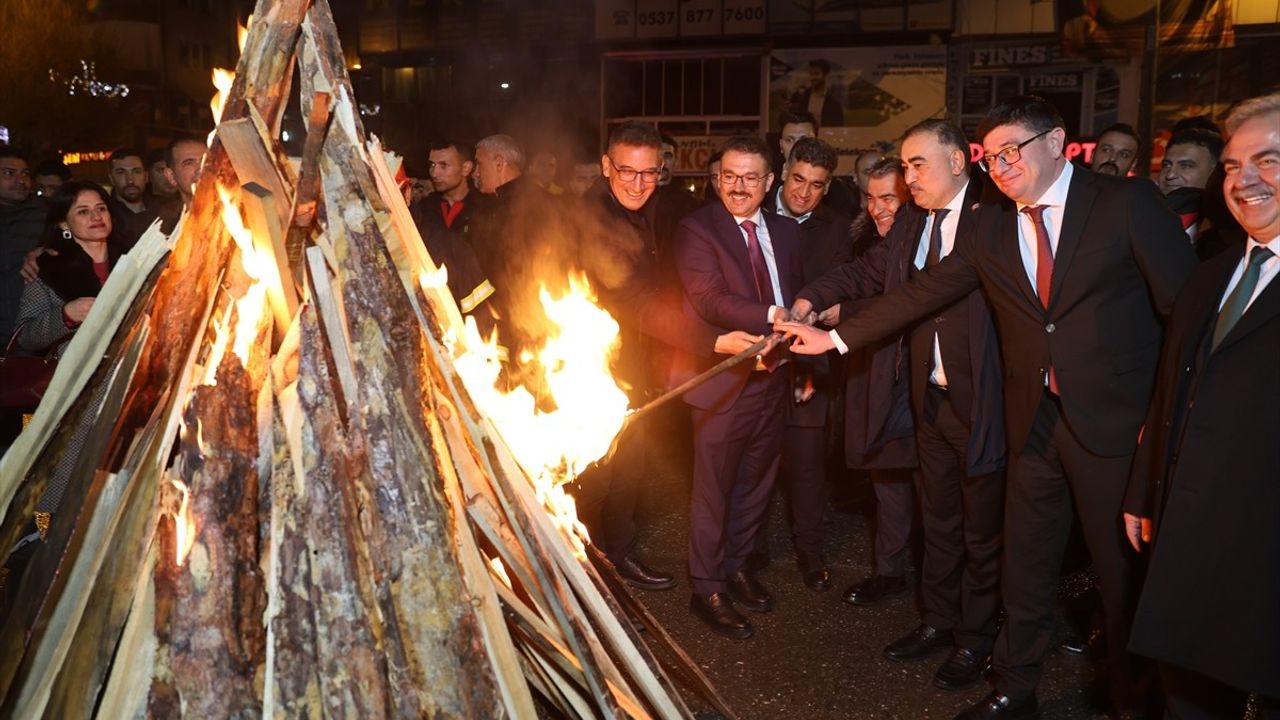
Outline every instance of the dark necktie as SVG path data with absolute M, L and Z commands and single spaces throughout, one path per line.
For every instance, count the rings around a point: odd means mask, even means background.
M 1050 304 L 1050 292 L 1054 261 L 1053 252 L 1044 218 L 1044 212 L 1048 206 L 1042 205 L 1024 207 L 1021 212 L 1027 214 L 1032 220 L 1037 240 L 1037 256 L 1035 277 L 1037 294 L 1043 307 L 1047 311 Z M 1051 392 L 1056 395 L 1059 393 L 1054 370 L 1051 365 L 1048 369 L 1048 385 Z
M 757 224 L 750 220 L 745 220 L 740 224 L 747 236 L 747 247 L 759 299 L 770 305 L 774 304 L 772 285 L 769 273 L 756 231 Z
M 943 220 L 949 212 L 949 209 L 944 208 L 931 211 L 933 216 L 928 249 L 925 264 L 925 268 L 930 268 L 940 262 L 942 255 L 942 226 Z
M 1212 350 L 1216 351 L 1222 341 L 1241 318 L 1256 288 L 1261 271 L 1261 266 L 1275 255 L 1271 249 L 1258 245 L 1251 250 L 1244 272 L 1239 282 L 1227 298 L 1218 314 L 1212 339 Z
M 770 306 L 774 305 L 774 298 L 771 279 L 759 240 L 756 232 L 757 224 L 750 220 L 744 220 L 739 224 L 746 233 L 748 252 L 759 299 Z M 775 371 L 781 360 L 780 345 L 760 359 L 759 366 L 771 372 Z

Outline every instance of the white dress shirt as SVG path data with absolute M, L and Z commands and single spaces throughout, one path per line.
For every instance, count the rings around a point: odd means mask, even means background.
M 1275 255 L 1262 264 L 1258 281 L 1253 293 L 1245 307 L 1246 312 L 1267 286 L 1280 272 L 1280 247 L 1277 243 L 1278 238 L 1273 238 L 1267 243 L 1261 243 L 1252 237 L 1248 237 L 1244 256 L 1238 264 L 1218 305 L 1219 313 L 1227 299 L 1239 283 L 1242 277 L 1250 255 L 1255 247 L 1260 246 L 1269 247 Z
M 734 221 L 738 225 L 745 247 L 749 248 L 747 232 L 742 226 L 743 222 L 749 220 L 756 224 L 755 231 L 770 277 L 774 299 L 774 303 L 767 312 L 766 321 L 772 324 L 776 312 L 785 307 L 781 289 L 774 251 L 762 211 L 758 207 L 753 216 L 745 217 L 734 216 Z M 748 254 L 748 260 L 750 266 L 750 259 Z
M 1038 264 L 1038 242 L 1033 221 L 1029 214 L 1021 212 L 1024 208 L 1036 205 L 1043 205 L 1047 206 L 1043 216 L 1049 238 L 1050 245 L 1056 258 L 1070 182 L 1073 174 L 1073 163 L 1066 162 L 1060 175 L 1048 189 L 1032 204 L 1017 203 L 1019 247 L 1023 264 L 1033 290 L 1037 290 L 1036 271 Z
M 968 180 L 965 184 L 952 198 L 944 208 L 948 211 L 941 221 L 941 244 L 939 260 L 946 257 L 953 249 L 960 216 L 963 210 L 965 194 L 968 186 Z M 917 270 L 923 270 L 926 263 L 933 226 L 937 216 L 932 210 L 927 217 L 923 232 L 918 240 L 914 263 Z M 933 368 L 928 381 L 942 388 L 947 388 L 947 380 L 937 333 L 935 332 L 933 347 Z

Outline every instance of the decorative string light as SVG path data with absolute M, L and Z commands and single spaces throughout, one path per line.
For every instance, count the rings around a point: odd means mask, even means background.
M 109 83 L 98 80 L 96 74 L 96 67 L 94 62 L 81 60 L 82 74 L 69 77 L 64 77 L 52 68 L 48 71 L 51 82 L 64 84 L 67 88 L 68 95 L 74 96 L 80 93 L 86 93 L 92 97 L 119 98 L 127 97 L 130 91 L 129 87 L 122 83 Z
M 359 103 L 359 111 L 362 116 L 371 117 L 378 115 L 381 110 L 380 104 L 367 105 L 363 103 Z

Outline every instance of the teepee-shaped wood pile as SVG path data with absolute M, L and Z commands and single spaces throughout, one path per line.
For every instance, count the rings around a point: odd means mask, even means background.
M 117 266 L 61 362 L 49 393 L 21 438 L 0 463 L 0 543 L 11 548 L 31 520 L 37 499 L 59 463 L 74 463 L 71 483 L 34 551 L 4 578 L 0 663 L 0 716 L 26 718 L 414 717 L 533 718 L 538 695 L 547 711 L 573 717 L 691 717 L 690 709 L 627 616 L 640 614 L 657 651 L 701 701 L 728 715 L 714 690 L 597 558 L 583 562 L 550 521 L 506 445 L 471 402 L 443 338 L 460 331 L 458 310 L 446 290 L 423 280 L 437 275 L 376 141 L 365 138 L 326 0 L 260 0 L 192 205 L 170 238 L 153 228 Z M 290 165 L 277 138 L 294 76 L 308 130 L 301 165 Z

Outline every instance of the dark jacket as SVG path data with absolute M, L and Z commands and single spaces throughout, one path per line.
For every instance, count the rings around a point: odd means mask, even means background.
M 1274 438 L 1280 423 L 1280 376 L 1275 373 L 1280 352 L 1280 282 L 1273 280 L 1255 299 L 1215 352 L 1209 347 L 1221 299 L 1245 249 L 1241 244 L 1202 264 L 1188 281 L 1173 307 L 1152 403 L 1130 481 L 1125 511 L 1155 520 L 1149 568 L 1134 620 L 1129 648 L 1140 654 L 1205 674 L 1234 687 L 1280 698 L 1280 553 L 1280 449 Z
M 53 248 L 58 254 L 42 254 L 38 260 L 40 278 L 24 287 L 17 322 L 22 328 L 18 341 L 22 349 L 32 352 L 42 352 L 68 338 L 75 329 L 65 322 L 64 309 L 66 304 L 77 299 L 97 296 L 102 286 L 94 269 L 92 259 L 73 241 L 61 241 Z M 108 242 L 108 267 L 113 268 L 122 253 L 122 248 L 115 242 Z
M 131 209 L 112 191 L 108 200 L 108 206 L 112 220 L 112 236 L 126 251 L 131 249 L 144 232 L 159 218 L 159 209 L 151 198 L 143 196 L 144 211 L 136 212 Z
M 1055 368 L 1063 416 L 1087 451 L 1107 458 L 1131 454 L 1149 402 L 1161 340 L 1161 319 L 1197 262 L 1178 220 L 1164 205 L 1155 185 L 1143 180 L 1101 176 L 1077 166 L 1070 185 L 1053 269 L 1049 310 L 1042 306 L 1022 262 L 1017 231 L 1018 211 L 1012 200 L 996 200 L 981 207 L 975 231 L 959 238 L 952 253 L 935 266 L 842 322 L 836 331 L 849 347 L 861 346 L 897 330 L 982 288 L 995 315 L 1005 373 L 1005 410 L 1009 450 L 1017 454 L 1024 447 L 1043 394 L 1048 367 Z
M 820 204 L 810 216 L 800 223 L 799 253 L 801 258 L 802 280 L 806 285 L 832 269 L 852 260 L 848 218 Z M 820 356 L 796 356 L 791 364 L 794 385 L 803 385 L 811 381 L 814 388 L 814 396 L 805 403 L 796 403 L 793 396 L 789 401 L 788 425 L 800 427 L 821 427 L 826 424 L 832 404 L 839 395 L 840 385 L 844 382 L 843 359 L 834 351 Z
M 686 217 L 679 225 L 675 239 L 675 263 L 684 291 L 682 310 L 690 321 L 699 318 L 717 329 L 717 334 L 737 329 L 762 336 L 773 331 L 768 321 L 769 303 L 759 301 L 750 261 L 740 228 L 723 204 L 705 206 Z M 799 227 L 794 220 L 766 213 L 763 217 L 773 246 L 784 304 L 789 307 L 803 280 L 799 254 Z M 685 394 L 685 402 L 704 411 L 723 412 L 737 399 L 753 369 L 753 363 L 745 362 Z M 688 379 L 711 363 L 711 359 L 691 358 L 683 353 L 671 374 L 673 386 Z
M 973 476 L 989 473 L 1005 464 L 1005 443 L 1000 358 L 995 329 L 983 294 L 975 290 L 908 328 L 903 348 L 897 341 L 873 343 L 867 350 L 872 355 L 867 363 L 870 389 L 864 391 L 869 399 L 865 414 L 854 415 L 859 409 L 851 406 L 847 420 L 848 452 L 859 448 L 855 441 L 861 439 L 863 453 L 872 453 L 885 441 L 910 431 L 911 424 L 900 419 L 891 392 L 904 374 L 909 379 L 910 405 L 916 417 L 923 417 L 925 396 L 932 368 L 934 335 L 949 321 L 964 320 L 961 328 L 949 328 L 965 349 L 962 357 L 952 349 L 944 350 L 944 364 L 952 369 L 948 379 L 951 398 L 970 426 L 966 473 Z M 888 292 L 907 282 L 915 271 L 914 262 L 928 214 L 914 205 L 903 205 L 887 238 L 856 262 L 841 268 L 799 294 L 821 308 L 846 298 L 869 298 Z M 955 248 L 975 232 L 984 188 L 979 177 L 969 181 L 955 235 Z M 854 374 L 850 373 L 849 397 L 855 396 Z M 879 463 L 868 467 L 888 467 Z
M 45 201 L 33 195 L 21 204 L 0 203 L 0 343 L 7 343 L 13 332 L 24 285 L 20 272 L 27 254 L 39 245 L 47 211 Z
M 643 400 L 649 390 L 655 389 L 666 372 L 666 360 L 674 349 L 702 358 L 711 358 L 717 334 L 709 324 L 688 317 L 680 311 L 678 289 L 665 282 L 660 267 L 654 229 L 654 197 L 638 211 L 628 210 L 617 201 L 604 180 L 597 180 L 582 198 L 578 260 L 587 274 L 600 303 L 619 322 L 621 342 L 614 359 L 614 373 L 628 384 L 633 403 Z
M 448 229 L 464 237 L 468 235 L 472 221 L 476 214 L 478 206 L 483 202 L 481 192 L 471 189 L 462 201 L 462 206 L 451 224 L 446 224 L 442 205 L 444 198 L 442 194 L 437 192 L 430 193 L 411 206 L 411 214 L 419 228 L 434 226 Z

